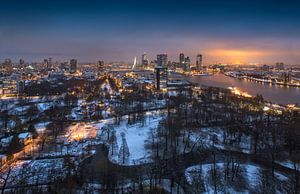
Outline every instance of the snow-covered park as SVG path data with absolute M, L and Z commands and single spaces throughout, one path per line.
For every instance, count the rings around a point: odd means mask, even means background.
M 160 112 L 156 112 L 147 112 L 145 118 L 144 122 L 138 122 L 134 124 L 127 124 L 127 116 L 122 117 L 119 125 L 113 124 L 113 119 L 108 119 L 96 124 L 99 129 L 98 133 L 98 137 L 105 142 L 109 144 L 109 158 L 113 163 L 117 163 L 121 165 L 136 165 L 151 162 L 151 152 L 145 148 L 145 144 L 148 139 L 151 129 L 156 129 L 162 117 Z M 110 140 L 107 141 L 107 133 L 111 134 Z M 108 127 L 109 132 L 104 130 Z
M 251 164 L 239 164 L 238 169 L 239 174 L 235 179 L 238 184 L 234 186 L 229 177 L 229 180 L 224 180 L 226 167 L 231 172 L 231 163 L 228 167 L 225 163 L 221 162 L 215 164 L 216 174 L 215 173 L 216 179 L 214 182 L 213 174 L 214 164 L 209 164 L 195 165 L 190 167 L 185 170 L 185 175 L 186 179 L 189 184 L 195 186 L 192 188 L 197 188 L 196 184 L 197 186 L 201 185 L 201 189 L 205 189 L 205 193 L 215 193 L 215 184 L 216 186 L 217 192 L 226 193 L 251 193 L 251 190 L 254 190 L 259 187 L 263 171 L 263 168 L 259 166 Z M 278 182 L 283 184 L 290 180 L 285 175 L 278 173 L 280 172 L 275 172 L 275 177 Z M 237 168 L 237 166 L 235 166 L 235 171 Z M 266 178 L 271 178 L 270 176 Z

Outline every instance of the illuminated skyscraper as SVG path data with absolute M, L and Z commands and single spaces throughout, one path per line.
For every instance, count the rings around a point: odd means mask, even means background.
M 180 53 L 179 56 L 179 63 L 180 67 L 182 67 L 185 59 L 184 54 L 185 53 Z
M 142 58 L 141 62 L 143 67 L 144 67 L 148 65 L 148 58 L 146 53 L 144 53 L 142 54 Z
M 5 59 L 4 64 L 3 62 L 3 67 L 6 72 L 8 73 L 12 73 L 13 69 L 12 62 L 10 59 Z
M 48 61 L 48 67 L 46 68 L 51 69 L 52 67 L 52 58 L 50 57 Z
M 70 62 L 70 73 L 72 74 L 76 73 L 77 69 L 77 60 L 75 59 L 71 59 Z
M 282 62 L 277 62 L 275 65 L 275 69 L 278 70 L 284 70 L 284 63 Z
M 202 61 L 202 55 L 200 54 L 199 53 L 196 57 L 196 68 L 197 70 L 201 70 L 202 68 L 202 64 L 203 66 Z
M 19 65 L 18 69 L 21 70 L 25 70 L 25 61 L 22 59 L 19 60 Z
M 162 67 L 167 67 L 168 59 L 168 58 L 167 54 L 158 54 L 157 57 L 157 66 Z
M 185 71 L 189 71 L 190 69 L 190 62 L 191 62 L 189 57 L 187 55 L 184 60 L 184 64 L 183 68 Z
M 104 61 L 98 61 L 97 63 L 98 71 L 98 75 L 103 75 L 104 73 L 104 65 L 105 67 Z
M 49 65 L 49 63 L 48 59 L 44 59 L 43 66 L 44 68 L 48 69 Z
M 166 89 L 167 87 L 168 76 L 167 67 L 166 67 L 159 66 L 155 67 L 155 86 L 157 90 Z

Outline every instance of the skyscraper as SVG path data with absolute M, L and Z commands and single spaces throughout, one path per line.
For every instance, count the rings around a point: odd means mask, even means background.
M 12 73 L 13 69 L 12 63 L 11 59 L 5 59 L 4 64 L 3 62 L 3 66 L 7 73 Z
M 180 67 L 182 67 L 185 59 L 184 54 L 185 53 L 180 53 L 179 56 L 179 63 Z
M 202 56 L 203 55 L 199 54 L 196 56 L 196 68 L 197 70 L 201 70 L 202 68 Z
M 52 67 L 52 58 L 50 57 L 48 61 L 48 64 L 47 69 L 51 69 Z
M 282 62 L 277 62 L 275 65 L 275 69 L 278 70 L 284 70 L 284 63 Z
M 191 63 L 189 56 L 186 56 L 184 60 L 184 68 L 183 66 L 184 71 L 189 71 L 190 69 L 190 61 Z
M 148 58 L 146 53 L 144 53 L 142 54 L 142 58 L 141 62 L 143 67 L 144 67 L 148 65 Z
M 167 67 L 168 59 L 168 58 L 167 54 L 158 54 L 157 57 L 157 66 L 162 67 Z
M 77 60 L 75 59 L 71 59 L 70 62 L 70 73 L 72 74 L 76 73 L 77 69 Z
M 17 69 L 21 70 L 25 70 L 25 61 L 22 59 L 20 59 L 19 62 L 19 68 Z
M 155 67 L 155 86 L 157 90 L 166 89 L 167 87 L 168 76 L 167 67 L 166 67 L 159 66 Z
M 105 64 L 104 66 L 104 61 L 98 61 L 97 63 L 98 71 L 98 75 L 103 75 L 104 73 L 104 68 Z
M 48 59 L 44 59 L 44 60 L 43 64 L 44 68 L 48 69 L 49 67 L 49 63 Z

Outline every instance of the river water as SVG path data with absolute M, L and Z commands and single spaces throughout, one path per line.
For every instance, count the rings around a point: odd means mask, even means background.
M 229 77 L 222 74 L 216 74 L 212 76 L 194 76 L 188 77 L 188 81 L 189 80 L 193 82 L 198 83 L 203 86 L 209 86 L 220 87 L 225 88 L 233 86 L 244 92 L 254 95 L 261 94 L 265 100 L 270 101 L 274 103 L 281 104 L 296 104 L 300 105 L 300 88 L 292 87 L 288 87 L 276 85 L 270 85 L 266 83 L 259 83 L 242 79 L 238 79 Z

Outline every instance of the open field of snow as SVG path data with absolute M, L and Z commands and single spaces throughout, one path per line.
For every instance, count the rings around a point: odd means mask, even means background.
M 99 129 L 100 138 L 105 141 L 105 136 L 100 129 L 103 127 L 110 126 L 114 134 L 115 132 L 116 142 L 109 142 L 110 146 L 109 145 L 110 153 L 109 157 L 112 162 L 117 163 L 121 165 L 135 165 L 143 163 L 151 162 L 150 155 L 151 155 L 150 151 L 146 150 L 145 145 L 147 139 L 152 128 L 156 129 L 162 117 L 159 113 L 151 112 L 147 112 L 145 118 L 145 123 L 139 122 L 132 124 L 127 124 L 127 116 L 122 117 L 119 125 L 113 124 L 113 120 L 111 119 L 104 120 L 103 122 L 96 124 Z M 122 146 L 123 140 L 123 136 L 127 143 L 129 154 L 125 161 L 120 162 L 120 157 L 119 150 Z M 114 144 L 114 146 L 111 145 Z
M 46 129 L 47 125 L 51 123 L 49 122 L 41 122 L 34 125 L 34 126 L 38 134 L 39 133 L 43 133 Z
M 117 142 L 119 146 L 120 147 L 122 143 L 122 139 L 121 134 L 123 133 L 125 134 L 125 138 L 127 141 L 128 146 L 129 150 L 129 156 L 128 163 L 125 164 L 127 165 L 131 165 L 149 162 L 150 152 L 145 149 L 145 142 L 148 138 L 148 133 L 150 132 L 150 128 L 155 128 L 158 126 L 159 122 L 161 119 L 161 117 L 151 117 L 149 116 L 146 120 L 146 121 L 143 127 L 141 123 L 139 123 L 132 125 L 126 125 L 126 122 L 121 122 L 120 126 L 116 127 L 115 127 L 117 138 Z M 110 159 L 114 162 L 118 160 L 118 157 L 119 156 L 115 155 Z

